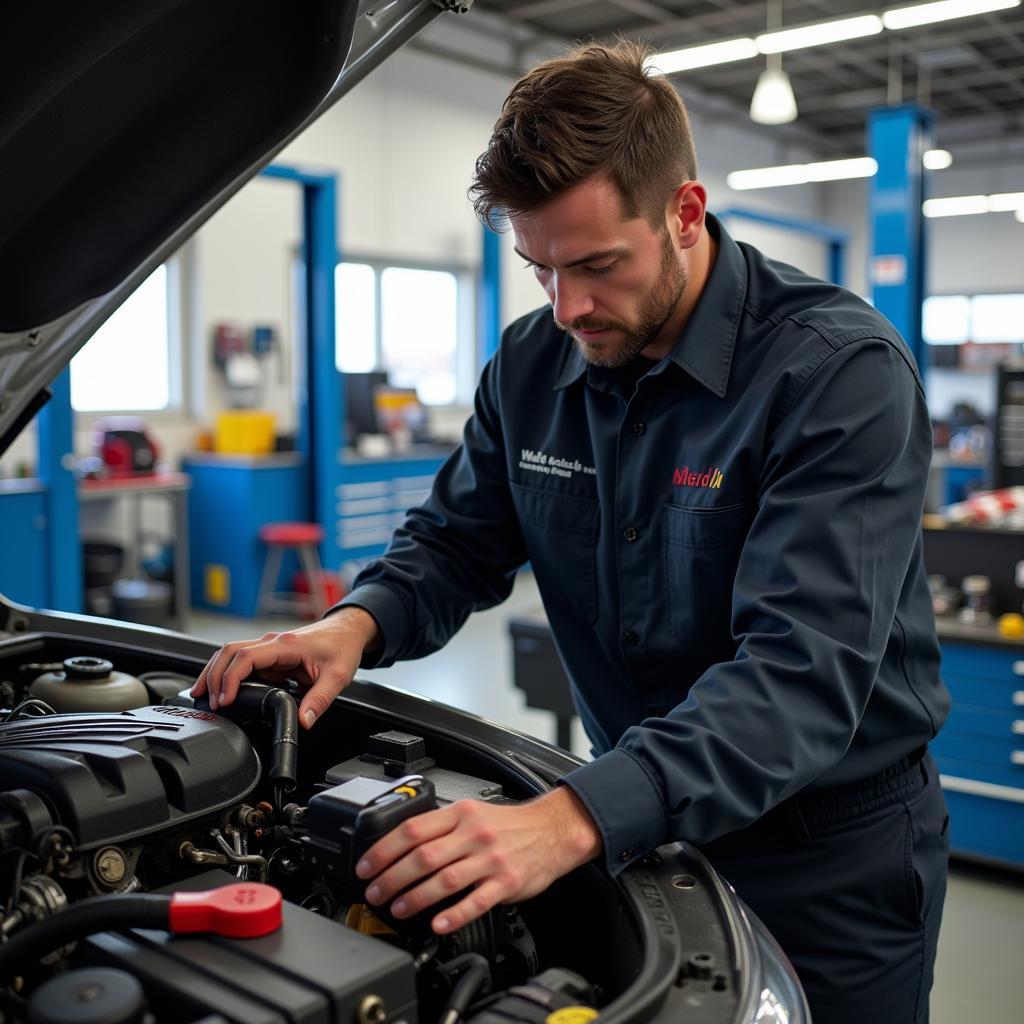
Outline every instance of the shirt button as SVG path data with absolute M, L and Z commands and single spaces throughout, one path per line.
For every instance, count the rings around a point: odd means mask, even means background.
M 632 631 L 625 631 L 623 638 L 625 643 L 630 646 L 636 646 L 639 641 L 638 635 Z
M 644 434 L 646 429 L 645 423 L 641 421 L 634 421 L 631 426 L 632 431 L 636 436 L 640 436 Z
M 623 535 L 626 540 L 631 543 L 635 542 L 638 538 L 639 535 L 637 530 L 633 527 L 629 527 L 624 530 Z
M 620 862 L 627 863 L 633 858 L 635 851 L 632 847 L 628 849 L 624 850 L 620 853 L 619 858 Z

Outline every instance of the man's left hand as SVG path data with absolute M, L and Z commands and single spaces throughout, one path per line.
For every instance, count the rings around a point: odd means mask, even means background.
M 412 817 L 375 843 L 357 865 L 357 876 L 371 881 L 366 894 L 368 904 L 383 905 L 400 893 L 389 908 L 394 918 L 406 919 L 441 901 L 472 886 L 472 891 L 452 906 L 444 908 L 432 921 L 433 931 L 439 935 L 456 931 L 501 903 L 509 903 L 535 896 L 560 877 L 597 856 L 603 847 L 599 831 L 588 811 L 569 786 L 559 786 L 549 793 L 522 806 L 497 805 L 463 799 L 446 807 Z

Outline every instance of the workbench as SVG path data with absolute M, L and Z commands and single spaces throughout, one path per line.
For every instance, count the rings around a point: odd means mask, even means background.
M 179 472 L 160 472 L 152 474 L 102 479 L 83 479 L 77 484 L 78 500 L 83 503 L 111 502 L 124 504 L 127 508 L 129 523 L 129 541 L 124 575 L 130 579 L 141 578 L 140 553 L 143 541 L 142 508 L 145 499 L 154 497 L 167 503 L 171 509 L 173 535 L 169 540 L 174 547 L 172 625 L 179 629 L 185 629 L 187 612 L 190 606 L 189 569 L 189 515 L 187 495 L 191 482 L 187 474 Z

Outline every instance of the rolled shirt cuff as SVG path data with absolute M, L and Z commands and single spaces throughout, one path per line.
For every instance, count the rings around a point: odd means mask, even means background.
M 393 664 L 408 630 L 409 618 L 406 609 L 399 597 L 388 587 L 378 583 L 368 583 L 358 587 L 325 613 L 330 614 L 345 607 L 358 607 L 374 617 L 380 630 L 382 643 L 364 654 L 360 667 L 366 669 L 389 666 Z
M 610 874 L 614 876 L 666 840 L 667 818 L 661 796 L 655 783 L 638 760 L 625 750 L 616 748 L 577 768 L 558 781 L 573 790 L 589 811 L 603 838 L 605 864 Z

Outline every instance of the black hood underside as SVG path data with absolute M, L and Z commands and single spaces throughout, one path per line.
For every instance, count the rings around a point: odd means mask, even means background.
M 340 74 L 351 44 L 358 3 L 352 0 L 111 0 L 96 5 L 69 0 L 3 4 L 0 32 L 0 331 L 14 332 L 50 322 L 90 298 L 112 290 L 152 252 L 154 240 L 168 237 L 242 172 L 260 160 L 319 104 Z

